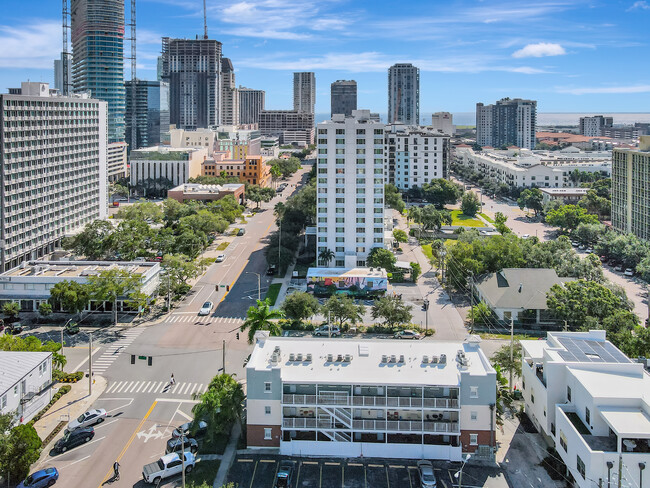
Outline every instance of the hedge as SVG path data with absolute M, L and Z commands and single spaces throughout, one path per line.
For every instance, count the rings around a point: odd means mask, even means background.
M 75 383 L 79 381 L 84 377 L 84 372 L 80 371 L 73 373 L 65 373 L 60 370 L 55 370 L 53 373 L 53 380 L 63 383 Z
M 52 398 L 50 402 L 35 416 L 26 424 L 28 425 L 32 425 L 40 419 L 51 407 L 57 401 L 65 394 L 66 394 L 71 390 L 71 386 L 67 385 L 63 385 L 58 391 Z

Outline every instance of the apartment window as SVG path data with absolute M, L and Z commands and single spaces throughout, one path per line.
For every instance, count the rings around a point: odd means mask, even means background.
M 571 392 L 572 394 L 570 386 L 567 386 L 567 401 L 570 402 L 571 402 L 572 397 Z
M 15 397 L 16 395 L 17 397 L 18 393 L 19 388 L 17 384 L 15 387 L 14 385 L 14 388 L 13 393 Z
M 344 233 L 344 227 L 336 227 L 336 233 Z
M 336 247 L 335 250 L 335 252 L 340 253 L 344 252 L 344 247 Z M 337 265 L 338 267 L 338 264 Z
M 318 131 L 319 136 L 321 134 L 325 134 L 326 136 L 327 132 L 327 129 L 323 129 L 319 128 Z
M 345 129 L 336 129 L 336 135 L 344 135 L 345 133 Z
M 357 129 L 356 132 L 357 135 L 361 135 L 365 134 L 365 129 Z
M 383 130 L 381 129 L 374 129 L 374 134 L 377 135 L 383 135 Z
M 562 448 L 563 448 L 566 453 L 567 450 L 567 440 L 565 435 L 561 429 L 560 432 L 560 444 Z
M 365 139 L 356 139 L 356 144 L 361 145 L 365 144 Z
M 579 455 L 577 455 L 577 469 L 584 480 L 585 478 L 585 465 Z
M 585 420 L 588 426 L 589 424 L 590 426 L 590 412 L 589 408 L 585 407 Z
M 479 397 L 478 386 L 470 386 L 470 398 L 477 398 Z
M 365 224 L 365 218 L 358 217 L 357 219 L 356 217 L 356 223 L 359 224 Z
M 340 243 L 344 243 L 344 237 L 336 237 L 335 242 Z
M 338 267 L 343 267 L 345 262 L 344 260 L 335 260 L 335 266 Z M 341 252 L 343 252 L 342 250 Z
M 272 428 L 264 428 L 264 440 L 272 440 Z
M 531 403 L 535 403 L 534 390 L 535 389 L 531 388 Z
M 344 217 L 336 217 L 336 223 L 344 223 L 345 221 Z
M 265 415 L 271 415 L 271 406 L 265 406 Z
M 271 391 L 271 387 L 272 383 L 270 382 L 265 382 L 264 385 L 264 389 L 265 393 L 270 393 Z
M 364 234 L 365 232 L 365 228 L 361 227 L 357 227 L 356 229 L 356 233 L 360 234 Z
M 341 138 L 337 138 L 336 140 L 336 144 L 345 144 L 345 139 Z
M 377 244 L 382 244 L 383 242 L 383 238 L 379 237 L 380 238 L 375 238 L 374 237 L 373 242 Z
M 383 223 L 383 218 L 374 218 L 373 221 L 375 224 L 379 224 Z
M 478 445 L 478 434 L 470 434 L 470 445 Z
M 472 421 L 476 421 L 477 419 L 477 412 L 475 411 L 471 411 L 470 416 L 470 417 Z

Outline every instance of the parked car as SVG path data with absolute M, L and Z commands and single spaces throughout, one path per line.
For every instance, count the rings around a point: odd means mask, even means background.
M 527 239 L 531 237 L 530 236 L 529 234 L 523 234 L 521 238 L 523 239 Z
M 592 254 L 594 252 L 593 248 L 589 247 L 585 249 L 585 252 L 588 254 Z
M 578 247 L 580 244 L 579 242 L 575 241 L 571 241 L 572 246 L 574 247 Z
M 216 262 L 223 262 L 225 259 L 225 254 L 219 254 L 216 258 Z
M 94 409 L 86 412 L 81 415 L 76 419 L 70 421 L 66 429 L 71 432 L 81 428 L 89 427 L 100 423 L 104 421 L 107 417 L 107 413 L 105 409 Z
M 274 488 L 289 488 L 293 487 L 294 462 L 287 460 L 283 460 L 280 464 L 276 477 Z
M 54 467 L 50 467 L 42 470 L 37 471 L 30 475 L 17 486 L 17 488 L 40 488 L 49 487 L 55 484 L 59 476 L 58 470 Z
M 314 330 L 313 333 L 314 336 L 329 336 L 331 332 L 331 337 L 336 337 L 341 335 L 341 332 L 338 326 L 329 326 L 328 324 L 324 324 Z
M 624 271 L 623 270 L 623 269 L 622 265 L 618 264 L 620 265 L 618 265 L 613 269 L 618 272 Z
M 183 449 L 190 452 L 195 453 L 198 451 L 198 443 L 196 439 L 183 436 L 181 442 L 181 437 L 176 438 L 172 438 L 167 441 L 165 454 L 176 453 L 180 452 Z
M 5 333 L 7 334 L 16 335 L 22 333 L 24 329 L 21 323 L 11 323 L 11 324 L 7 324 L 5 327 Z
M 188 435 L 192 429 L 193 424 L 194 420 L 181 425 L 172 432 L 172 438 L 179 438 L 181 434 Z M 204 421 L 199 421 L 198 428 L 194 435 L 196 437 L 200 437 L 204 435 L 207 430 L 207 423 Z
M 612 267 L 616 266 L 617 265 L 617 261 L 614 259 L 610 259 L 607 264 Z
M 586 248 L 587 247 L 583 244 L 580 244 L 578 247 L 579 250 L 585 250 Z
M 158 486 L 161 480 L 175 475 L 181 473 L 184 465 L 179 453 L 173 453 L 164 455 L 156 462 L 145 465 L 142 473 L 144 481 Z M 187 451 L 183 453 L 185 464 L 185 472 L 190 473 L 194 467 L 195 463 L 195 457 L 193 453 Z
M 213 307 L 213 303 L 210 301 L 206 301 L 202 306 L 198 314 L 200 316 L 209 315 L 211 312 Z
M 394 333 L 394 338 L 401 339 L 420 339 L 421 335 L 418 333 L 412 330 L 402 330 Z
M 57 453 L 63 453 L 70 449 L 90 441 L 94 436 L 94 427 L 86 427 L 84 428 L 80 428 L 71 432 L 67 430 L 63 437 L 56 442 L 53 449 Z
M 267 270 L 266 274 L 270 276 L 275 275 L 277 271 L 277 266 L 275 265 L 270 265 L 268 269 Z
M 429 461 L 423 460 L 419 460 L 417 464 L 420 480 L 420 488 L 437 488 L 437 483 L 432 463 Z
M 605 263 L 607 261 L 607 257 L 605 255 L 601 255 L 603 256 L 600 256 L 600 259 L 601 263 Z
M 67 334 L 72 335 L 79 333 L 80 329 L 78 324 L 74 322 L 71 322 L 66 325 L 64 330 Z
M 243 236 L 245 233 L 245 229 L 241 228 L 240 228 L 237 233 L 237 236 Z
M 627 268 L 626 270 L 625 268 L 624 275 L 626 276 L 630 276 L 630 277 L 634 276 L 634 272 L 632 268 Z

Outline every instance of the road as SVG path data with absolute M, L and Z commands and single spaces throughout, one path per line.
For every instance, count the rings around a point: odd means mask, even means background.
M 94 439 L 89 443 L 57 456 L 46 454 L 37 467 L 55 466 L 61 471 L 57 487 L 101 487 L 111 473 L 113 463 L 116 459 L 121 465 L 121 479 L 110 485 L 117 488 L 143 486 L 141 473 L 143 465 L 155 461 L 163 454 L 172 429 L 192 418 L 192 408 L 196 402 L 193 395 L 205 391 L 211 379 L 225 367 L 226 372 L 235 374 L 240 381 L 245 379 L 243 363 L 252 350 L 242 333 L 240 341 L 235 338 L 248 308 L 258 296 L 258 279 L 254 272 L 261 275 L 262 298 L 269 281 L 265 274 L 267 268 L 263 250 L 268 233 L 275 229 L 273 207 L 298 189 L 311 166 L 307 166 L 292 177 L 284 193 L 265 204 L 243 225 L 235 225 L 246 230 L 245 235 L 229 237 L 230 245 L 222 252 L 227 256 L 223 262 L 212 264 L 173 313 L 160 320 L 132 327 L 108 328 L 96 333 L 93 352 L 93 372 L 107 378 L 107 388 L 92 407 L 106 409 L 110 417 L 97 427 Z M 83 332 L 73 338 L 67 338 L 71 369 L 87 371 L 87 333 Z M 216 306 L 211 315 L 199 317 L 197 313 L 204 301 L 212 301 Z M 152 365 L 148 366 L 147 357 L 152 357 Z M 50 336 L 60 337 L 58 332 L 51 332 Z M 173 372 L 175 384 L 169 384 Z M 132 354 L 137 359 L 131 364 Z

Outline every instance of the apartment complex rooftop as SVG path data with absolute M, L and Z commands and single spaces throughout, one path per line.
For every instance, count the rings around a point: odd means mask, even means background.
M 331 277 L 344 277 L 348 278 L 357 277 L 365 277 L 387 278 L 387 272 L 382 268 L 367 268 L 363 267 L 355 268 L 317 268 L 313 267 L 308 269 L 307 278 L 311 276 L 318 277 L 326 276 Z
M 28 352 L 6 351 L 0 351 L 0 396 L 16 384 L 30 372 L 50 356 L 53 354 L 50 352 Z
M 174 188 L 169 191 L 181 191 L 186 194 L 217 194 L 223 192 L 233 192 L 238 190 L 244 186 L 242 183 L 229 183 L 221 185 L 208 185 L 187 183 Z
M 347 116 L 344 114 L 333 114 L 331 120 L 326 120 L 318 124 L 319 126 L 327 124 L 344 124 L 348 120 L 353 120 L 358 123 L 362 123 L 375 124 L 383 126 L 385 125 L 374 118 L 369 110 L 353 110 L 351 116 Z
M 23 263 L 19 266 L 1 274 L 0 277 L 13 280 L 14 278 L 51 277 L 62 279 L 81 278 L 85 278 L 92 275 L 96 275 L 103 271 L 110 269 L 124 269 L 133 274 L 139 274 L 143 275 L 160 267 L 160 264 L 156 262 L 134 261 L 43 261 L 29 261 Z
M 563 188 L 539 188 L 542 192 L 552 196 L 557 196 L 559 197 L 571 195 L 586 195 L 590 188 L 566 187 Z
M 469 336 L 465 341 L 407 341 L 376 339 L 362 340 L 344 340 L 312 338 L 269 337 L 258 341 L 247 366 L 256 370 L 268 370 L 280 368 L 283 382 L 385 385 L 437 385 L 458 386 L 463 373 L 478 376 L 483 376 L 496 373 L 480 347 L 481 339 L 477 336 Z

